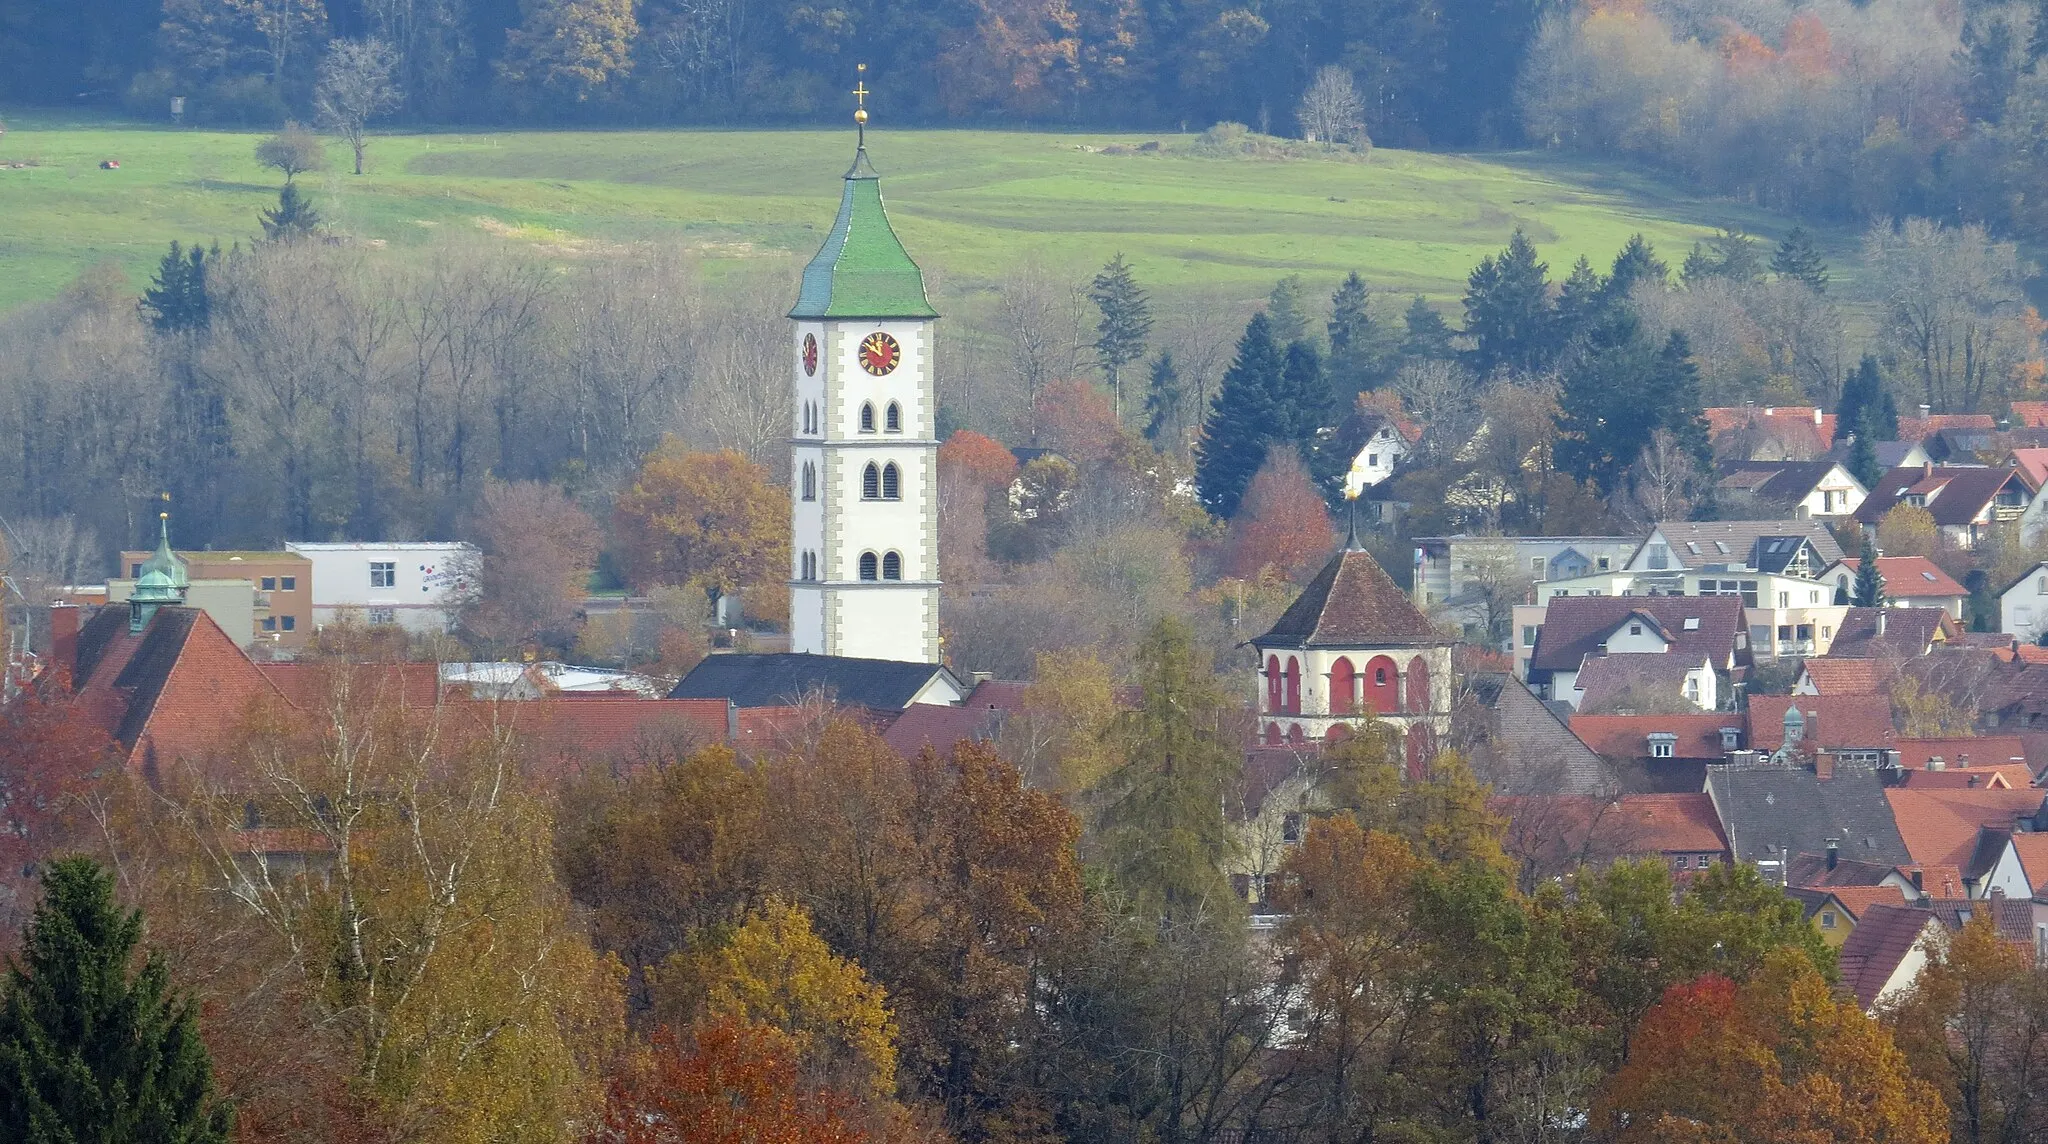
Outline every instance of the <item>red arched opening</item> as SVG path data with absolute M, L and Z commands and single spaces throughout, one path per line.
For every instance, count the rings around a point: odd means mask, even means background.
M 1404 738 L 1405 754 L 1407 774 L 1411 781 L 1421 781 L 1424 777 L 1424 730 L 1419 728 L 1411 728 Z
M 1363 675 L 1363 690 L 1365 703 L 1371 712 L 1382 715 L 1400 712 L 1400 692 L 1398 670 L 1394 661 L 1389 657 L 1382 655 L 1373 658 L 1367 663 Z
M 1348 657 L 1340 657 L 1333 663 L 1329 678 L 1329 713 L 1333 715 L 1346 715 L 1354 713 L 1357 708 L 1356 672 Z
M 1290 724 L 1287 735 L 1289 745 L 1298 747 L 1305 745 L 1305 735 L 1301 724 Z
M 1280 747 L 1282 740 L 1281 732 L 1278 723 L 1268 723 L 1263 738 L 1265 745 L 1272 747 Z
M 1327 743 L 1333 746 L 1343 742 L 1351 736 L 1352 732 L 1348 724 L 1339 724 L 1330 727 L 1325 736 Z
M 1290 656 L 1287 662 L 1285 672 L 1285 711 L 1291 714 L 1299 714 L 1301 709 L 1300 704 L 1300 663 L 1296 657 Z
M 1276 656 L 1269 655 L 1266 665 L 1267 705 L 1266 709 L 1270 712 L 1278 712 L 1282 710 L 1281 702 L 1282 686 L 1279 661 Z
M 1430 674 L 1425 657 L 1418 655 L 1410 662 L 1407 680 L 1407 712 L 1426 715 L 1431 709 Z

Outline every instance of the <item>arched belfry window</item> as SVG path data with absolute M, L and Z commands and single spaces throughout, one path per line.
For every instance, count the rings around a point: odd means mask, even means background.
M 873 551 L 862 553 L 859 559 L 859 579 L 863 581 L 874 581 L 878 579 L 878 561 L 877 556 Z
M 860 421 L 859 425 L 860 431 L 872 433 L 876 431 L 876 423 L 875 410 L 872 403 L 863 403 L 859 415 Z
M 813 462 L 805 461 L 802 467 L 801 476 L 801 499 L 807 502 L 816 501 L 816 470 Z
M 862 486 L 862 498 L 870 500 L 879 499 L 882 494 L 882 480 L 881 471 L 876 464 L 871 462 L 863 469 Z
M 881 498 L 885 500 L 901 500 L 900 473 L 897 465 L 892 462 L 885 465 L 881 474 Z
M 901 581 L 902 577 L 902 559 L 899 553 L 892 551 L 885 554 L 882 559 L 882 579 L 890 581 Z
M 885 430 L 892 433 L 898 433 L 902 431 L 902 417 L 900 405 L 895 402 L 890 402 L 887 406 L 885 412 Z

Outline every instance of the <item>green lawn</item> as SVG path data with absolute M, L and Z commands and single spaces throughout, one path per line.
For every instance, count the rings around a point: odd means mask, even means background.
M 1622 170 L 1535 154 L 1460 156 L 1378 150 L 1365 162 L 1331 159 L 1261 161 L 1196 157 L 1180 137 L 876 130 L 869 142 L 897 228 L 914 255 L 957 287 L 987 281 L 1030 252 L 1059 267 L 1091 267 L 1121 249 L 1155 288 L 1202 287 L 1258 296 L 1280 275 L 1297 271 L 1327 281 L 1355 267 L 1378 289 L 1455 297 L 1470 266 L 1523 226 L 1560 277 L 1581 252 L 1603 265 L 1632 232 L 1644 231 L 1674 268 L 1694 239 L 1726 223 L 1775 239 L 1787 224 L 1755 210 L 1697 198 Z M 324 217 L 350 235 L 403 247 L 456 228 L 496 232 L 570 258 L 597 257 L 614 244 L 658 237 L 684 240 L 715 260 L 812 251 L 829 225 L 853 144 L 850 131 L 624 131 L 397 135 L 373 139 L 367 176 L 346 175 L 346 148 L 331 147 L 334 172 L 304 176 Z M 0 166 L 0 309 L 50 295 L 91 264 L 111 259 L 140 283 L 170 239 L 244 240 L 257 231 L 256 211 L 274 201 L 276 178 L 251 158 L 260 134 L 84 123 L 15 116 L 0 141 L 0 165 L 27 160 L 25 170 Z M 1158 153 L 1133 150 L 1151 137 L 1166 144 Z M 1101 154 L 1112 143 L 1134 153 Z

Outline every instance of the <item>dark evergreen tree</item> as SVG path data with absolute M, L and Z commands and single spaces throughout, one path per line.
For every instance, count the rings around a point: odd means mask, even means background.
M 1272 333 L 1277 344 L 1285 345 L 1311 338 L 1311 330 L 1303 281 L 1299 275 L 1291 275 L 1278 281 L 1269 295 L 1266 311 L 1272 324 Z
M 1885 470 L 1875 451 L 1877 410 L 1868 408 L 1852 430 L 1854 437 L 1844 464 L 1850 473 L 1869 490 L 1883 477 Z M 1838 433 L 1842 423 L 1838 420 Z
M 206 331 L 210 325 L 210 302 L 207 288 L 208 252 L 196 243 L 187 251 L 174 239 L 141 301 L 141 307 L 152 328 L 163 334 L 180 334 Z M 217 261 L 219 250 L 216 245 L 212 257 Z
M 1122 369 L 1142 357 L 1152 326 L 1148 296 L 1134 279 L 1131 269 L 1120 252 L 1094 277 L 1089 296 L 1100 312 L 1095 345 L 1097 359 L 1107 375 L 1114 395 L 1118 417 L 1122 419 L 1123 395 L 1121 384 Z
M 1595 482 L 1604 493 L 1613 493 L 1658 428 L 1671 432 L 1702 474 L 1711 472 L 1711 447 L 1701 402 L 1698 374 L 1683 336 L 1674 332 L 1660 348 L 1649 343 L 1633 313 L 1625 310 L 1614 313 L 1590 336 L 1588 348 L 1564 381 L 1558 452 L 1561 465 L 1576 476 Z
M 1413 359 L 1427 359 L 1448 360 L 1455 356 L 1453 341 L 1454 333 L 1442 316 L 1420 295 L 1416 295 L 1404 313 L 1403 320 L 1405 334 L 1401 350 L 1403 356 Z
M 1805 284 L 1817 293 L 1825 293 L 1828 282 L 1828 269 L 1807 233 L 1802 227 L 1795 226 L 1781 242 L 1774 253 L 1770 264 L 1772 272 L 1782 280 L 1795 280 Z
M 1702 243 L 1696 241 L 1681 266 L 1679 275 L 1681 283 L 1690 285 L 1714 276 L 1716 267 L 1714 262 Z
M 1658 367 L 1646 396 L 1659 413 L 1659 427 L 1670 431 L 1693 461 L 1698 471 L 1704 475 L 1713 472 L 1710 429 L 1704 415 L 1702 392 L 1697 364 L 1691 357 L 1689 343 L 1683 334 L 1674 330 L 1668 336 L 1658 356 Z
M 1625 302 L 1639 282 L 1653 282 L 1662 287 L 1668 282 L 1669 267 L 1656 256 L 1653 248 L 1641 233 L 1633 234 L 1616 258 L 1606 282 L 1606 297 L 1610 304 Z
M 1859 562 L 1852 604 L 1857 607 L 1884 607 L 1886 586 L 1877 562 L 1877 551 L 1871 538 L 1867 533 L 1863 538 L 1859 553 Z
M 1254 315 L 1240 339 L 1233 362 L 1226 371 L 1204 427 L 1203 439 L 1197 446 L 1196 478 L 1201 498 L 1210 511 L 1223 518 L 1234 516 L 1245 492 L 1264 459 L 1283 415 L 1278 398 L 1284 385 L 1285 355 L 1272 336 L 1270 320 L 1264 312 Z
M 1312 344 L 1302 340 L 1291 343 L 1287 348 L 1278 396 L 1274 435 L 1275 439 L 1293 442 L 1305 453 L 1319 431 L 1331 425 L 1334 412 L 1334 403 L 1321 356 Z
M 1604 282 L 1585 257 L 1581 256 L 1562 285 L 1556 305 L 1556 324 L 1559 341 L 1566 343 L 1585 337 L 1596 326 L 1608 304 L 1608 296 Z
M 1740 232 L 1723 228 L 1703 244 L 1695 243 L 1681 271 L 1681 280 L 1689 284 L 1708 278 L 1721 278 L 1744 284 L 1759 281 L 1763 276 L 1765 264 L 1754 239 Z
M 143 1142 L 170 1144 L 225 1144 L 232 1132 L 232 1107 L 214 1095 L 209 1055 L 199 1036 L 194 1007 L 170 988 L 166 966 L 152 953 L 135 966 L 143 923 L 139 911 L 122 911 L 114 900 L 111 878 L 93 861 L 73 857 L 52 863 L 43 875 L 43 896 L 27 931 L 23 959 L 10 967 L 4 1001 L 0 1001 L 0 1140 L 56 1144 Z
M 290 241 L 309 236 L 316 232 L 321 222 L 309 196 L 305 195 L 292 183 L 288 183 L 280 190 L 278 207 L 261 211 L 261 221 L 266 237 L 273 241 Z
M 1170 353 L 1162 352 L 1153 360 L 1148 381 L 1146 403 L 1147 420 L 1143 436 L 1156 447 L 1163 447 L 1162 442 L 1169 442 L 1177 448 L 1181 441 L 1181 418 L 1182 390 Z
M 1533 372 L 1547 367 L 1555 353 L 1555 317 L 1548 294 L 1547 269 L 1522 231 L 1517 228 L 1507 247 L 1497 255 L 1488 255 L 1470 274 L 1465 298 L 1466 332 L 1474 341 L 1473 364 L 1483 374 L 1501 366 Z
M 1332 297 L 1332 316 L 1327 325 L 1329 356 L 1326 364 L 1333 394 L 1345 405 L 1356 393 L 1381 387 L 1389 380 L 1392 362 L 1398 351 L 1393 334 L 1371 312 L 1369 291 L 1360 275 L 1355 271 L 1349 274 Z
M 1884 388 L 1877 361 L 1873 355 L 1866 354 L 1845 381 L 1837 410 L 1836 433 L 1861 430 L 1868 418 L 1873 442 L 1896 440 L 1899 432 L 1896 405 Z

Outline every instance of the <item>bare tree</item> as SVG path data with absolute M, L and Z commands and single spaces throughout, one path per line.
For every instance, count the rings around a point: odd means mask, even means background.
M 1977 409 L 1987 398 L 2004 397 L 2014 366 L 2037 348 L 2035 336 L 2026 324 L 2027 309 L 2016 249 L 2011 243 L 1994 243 L 1981 226 L 1948 227 L 1926 219 L 1912 218 L 1896 224 L 1877 223 L 1864 236 L 1864 250 L 1883 308 L 1880 336 L 1899 374 L 1918 383 L 1924 401 L 1938 411 Z
M 0 543 L 0 556 L 9 557 L 0 571 L 31 607 L 42 607 L 58 599 L 64 586 L 89 582 L 101 572 L 98 538 L 71 515 L 50 518 L 26 518 L 10 521 L 8 531 L 20 548 L 10 552 L 8 544 Z
M 1628 502 L 1619 509 L 1625 518 L 1641 523 L 1683 520 L 1691 510 L 1700 477 L 1693 459 L 1667 429 L 1657 429 L 1630 471 Z
M 1021 389 L 1032 442 L 1037 441 L 1036 407 L 1039 390 L 1049 381 L 1078 374 L 1084 341 L 1086 301 L 1078 285 L 1051 272 L 1036 255 L 1030 255 L 997 286 L 996 329 L 1009 347 L 1008 363 Z
M 366 38 L 333 40 L 320 66 L 315 95 L 315 110 L 320 122 L 345 140 L 352 147 L 355 175 L 363 175 L 367 122 L 398 107 L 403 97 L 394 80 L 398 60 L 394 51 L 380 39 Z
M 285 177 L 287 184 L 292 183 L 297 174 L 325 169 L 327 160 L 324 148 L 318 137 L 293 122 L 288 122 L 282 131 L 260 142 L 255 149 L 255 158 L 263 165 L 279 170 Z
M 1454 458 L 1462 446 L 1471 440 L 1478 427 L 1479 415 L 1475 380 L 1470 372 L 1456 362 L 1428 359 L 1406 364 L 1396 377 L 1394 387 L 1405 409 L 1422 425 L 1423 433 L 1417 449 L 1427 460 L 1444 460 Z
M 1363 119 L 1364 105 L 1355 88 L 1350 71 L 1338 65 L 1327 65 L 1318 70 L 1302 97 L 1296 114 L 1306 140 L 1336 144 L 1369 144 Z

